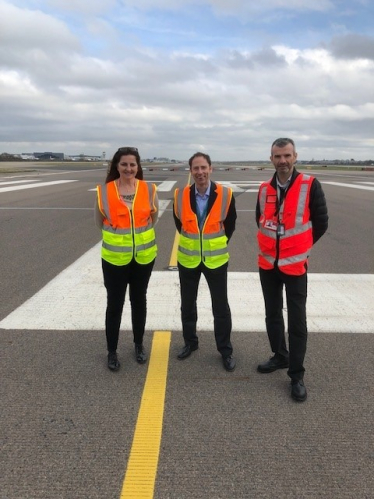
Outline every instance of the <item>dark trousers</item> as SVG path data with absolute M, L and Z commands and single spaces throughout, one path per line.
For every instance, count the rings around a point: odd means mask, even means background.
M 139 264 L 133 259 L 128 265 L 120 266 L 116 266 L 109 263 L 102 259 L 102 265 L 104 282 L 107 292 L 107 305 L 105 322 L 107 346 L 109 352 L 113 352 L 117 350 L 120 326 L 127 287 L 129 284 L 129 293 L 131 305 L 131 313 L 134 342 L 137 344 L 141 344 L 143 340 L 146 320 L 146 297 L 148 285 L 154 264 L 154 261 L 149 264 L 143 265 Z
M 289 358 L 289 367 L 288 374 L 291 379 L 299 380 L 303 379 L 305 369 L 303 365 L 306 351 L 307 341 L 306 303 L 307 295 L 307 273 L 300 276 L 291 276 L 282 272 L 277 268 L 270 270 L 259 269 L 261 284 L 265 303 L 266 321 L 266 326 L 272 352 L 277 355 L 281 355 Z M 283 308 L 283 287 L 285 285 L 287 305 L 289 352 L 287 348 L 285 337 L 285 327 L 282 310 Z
M 228 303 L 227 290 L 227 273 L 228 263 L 216 269 L 210 269 L 201 263 L 198 267 L 191 269 L 182 266 L 178 263 L 181 294 L 181 314 L 184 342 L 192 346 L 198 345 L 198 337 L 196 333 L 197 318 L 197 300 L 198 290 L 201 274 L 204 274 L 209 287 L 211 298 L 214 321 L 214 331 L 217 349 L 223 357 L 231 356 L 233 349 L 230 340 L 232 325 L 230 308 Z

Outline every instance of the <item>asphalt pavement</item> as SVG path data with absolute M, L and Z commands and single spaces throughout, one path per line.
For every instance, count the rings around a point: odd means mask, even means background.
M 251 317 L 261 317 L 262 310 L 257 293 L 251 305 L 245 304 L 242 321 L 247 313 L 248 326 L 233 328 L 232 340 L 238 368 L 232 373 L 225 372 L 214 342 L 209 303 L 201 309 L 200 348 L 183 362 L 175 358 L 183 342 L 179 325 L 173 322 L 167 363 L 159 455 L 156 464 L 146 455 L 138 456 L 140 472 L 133 495 L 121 495 L 136 433 L 152 362 L 158 358 L 154 343 L 156 327 L 146 329 L 145 344 L 150 360 L 145 366 L 135 363 L 131 333 L 127 327 L 121 332 L 119 354 L 122 366 L 117 374 L 107 370 L 104 333 L 96 316 L 102 290 L 95 262 L 85 258 L 101 238 L 91 219 L 95 187 L 104 171 L 86 171 L 19 173 L 0 177 L 0 189 L 17 180 L 44 182 L 58 178 L 72 182 L 1 193 L 0 208 L 1 242 L 0 361 L 0 499 L 115 499 L 122 497 L 166 499 L 274 499 L 372 499 L 374 487 L 374 320 L 369 298 L 374 275 L 372 213 L 374 172 L 323 172 L 319 180 L 357 186 L 352 187 L 324 183 L 330 214 L 330 230 L 316 247 L 311 256 L 311 318 L 318 309 L 320 322 L 315 322 L 309 335 L 305 379 L 309 399 L 299 404 L 290 398 L 290 385 L 285 370 L 260 375 L 255 367 L 271 355 L 263 324 L 251 324 Z M 216 171 L 217 178 L 235 185 L 239 224 L 232 243 L 230 269 L 233 279 L 251 276 L 256 272 L 254 213 L 255 194 L 246 182 L 258 182 L 270 176 L 270 171 Z M 169 263 L 174 231 L 171 213 L 172 189 L 159 192 L 166 208 L 158 224 L 160 255 L 155 269 L 157 278 L 170 283 Z M 173 186 L 184 185 L 187 176 L 183 170 L 151 172 L 156 183 L 176 182 Z M 145 448 L 155 441 L 151 410 L 149 411 L 149 433 L 144 433 Z M 168 315 L 179 316 L 177 289 L 171 288 L 177 301 L 169 300 Z M 332 302 L 346 304 L 333 314 L 327 298 L 334 292 Z M 147 482 L 155 469 L 154 487 L 150 494 Z M 317 277 L 329 274 L 333 288 Z M 157 330 L 168 332 L 161 318 Z M 66 318 L 53 321 L 64 310 Z M 80 325 L 70 327 L 77 316 Z M 352 301 L 351 316 L 346 315 Z

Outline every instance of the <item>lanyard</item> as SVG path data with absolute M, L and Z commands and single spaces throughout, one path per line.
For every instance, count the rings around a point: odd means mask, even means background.
M 284 201 L 285 196 L 287 189 L 287 187 L 280 187 L 278 184 L 277 189 L 277 195 L 276 210 L 275 215 L 278 216 L 281 208 Z M 278 195 L 279 192 L 279 197 Z

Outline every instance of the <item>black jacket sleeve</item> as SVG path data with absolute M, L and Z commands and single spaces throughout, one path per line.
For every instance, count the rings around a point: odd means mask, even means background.
M 313 244 L 315 244 L 323 235 L 326 231 L 328 227 L 328 214 L 325 196 L 321 185 L 319 181 L 315 178 L 312 183 L 310 193 L 309 210 L 310 208 L 310 218 L 312 223 L 313 239 Z
M 256 213 L 255 217 L 257 218 L 255 218 L 256 222 L 258 228 L 259 226 L 259 221 L 261 214 L 260 212 L 259 197 L 257 197 L 256 208 L 256 212 L 254 213 Z
M 226 237 L 227 237 L 229 241 L 235 229 L 237 216 L 235 201 L 234 195 L 232 195 L 232 196 L 228 211 L 226 218 L 224 222 L 224 226 Z

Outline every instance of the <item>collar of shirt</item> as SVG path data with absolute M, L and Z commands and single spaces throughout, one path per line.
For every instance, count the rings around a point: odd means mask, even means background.
M 291 181 L 291 177 L 289 177 L 289 178 L 284 184 L 280 183 L 278 177 L 276 177 L 277 187 L 281 188 L 285 190 L 287 190 Z
M 195 184 L 195 194 L 197 199 L 205 200 L 208 199 L 209 195 L 210 195 L 211 183 L 210 181 L 207 189 L 204 194 L 199 193 Z

